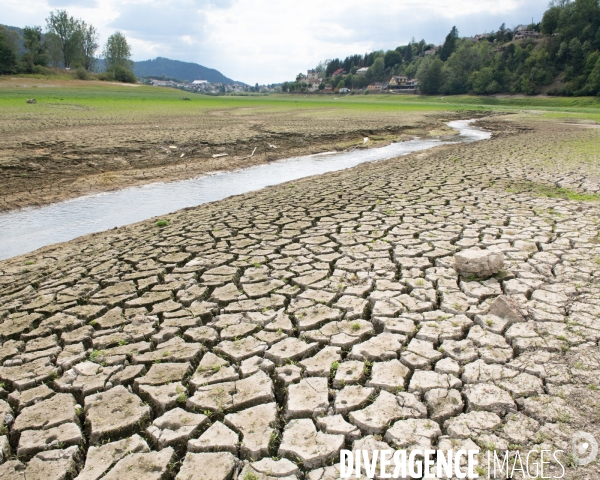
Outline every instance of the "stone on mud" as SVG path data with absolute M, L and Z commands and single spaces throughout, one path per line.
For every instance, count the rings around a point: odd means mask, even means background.
M 502 269 L 504 262 L 504 255 L 500 252 L 488 250 L 472 249 L 467 249 L 459 252 L 455 254 L 455 269 L 461 273 L 467 275 L 471 274 L 480 277 L 487 277 L 496 274 Z

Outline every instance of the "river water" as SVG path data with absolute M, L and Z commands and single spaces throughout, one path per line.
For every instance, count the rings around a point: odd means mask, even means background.
M 218 173 L 182 181 L 157 183 L 82 197 L 37 208 L 27 208 L 0 214 L 0 260 L 23 254 L 53 243 L 68 241 L 83 235 L 133 223 L 188 207 L 195 206 L 305 177 L 346 169 L 364 163 L 392 158 L 446 144 L 484 140 L 491 138 L 491 133 L 469 125 L 475 120 L 448 122 L 449 126 L 459 131 L 459 135 L 441 138 L 418 139 L 391 144 L 387 146 L 325 155 L 321 154 L 291 158 L 235 171 Z

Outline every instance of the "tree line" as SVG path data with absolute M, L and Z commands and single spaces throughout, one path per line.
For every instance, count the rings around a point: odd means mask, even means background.
M 39 26 L 28 26 L 23 29 L 21 40 L 17 33 L 0 24 L 0 74 L 35 73 L 47 74 L 50 67 L 74 70 L 78 78 L 85 79 L 96 69 L 100 44 L 97 28 L 81 19 L 76 19 L 65 10 L 51 11 L 46 20 L 46 29 Z M 126 38 L 121 32 L 115 32 L 109 37 L 100 54 L 104 61 L 105 72 L 100 75 L 100 79 L 135 82 L 136 78 L 132 71 L 131 50 Z M 19 40 L 23 42 L 24 53 L 19 54 Z
M 535 95 L 543 92 L 553 95 L 577 96 L 588 95 L 600 95 L 600 0 L 552 0 L 541 21 L 527 26 L 527 31 L 535 33 L 522 38 L 515 38 L 515 33 L 504 25 L 482 38 L 461 38 L 456 26 L 449 32 L 442 46 L 435 47 L 424 40 L 417 42 L 413 39 L 408 45 L 399 46 L 394 50 L 380 51 L 321 62 L 316 68 L 321 78 L 320 90 L 327 84 L 340 88 L 362 89 L 374 82 L 387 82 L 394 75 L 418 78 L 421 92 L 427 94 L 493 94 L 502 93 Z M 295 81 L 284 84 L 284 90 L 309 90 L 309 85 L 300 75 Z M 357 69 L 367 67 L 366 75 L 357 75 Z M 345 74 L 332 75 L 341 68 L 345 70 Z

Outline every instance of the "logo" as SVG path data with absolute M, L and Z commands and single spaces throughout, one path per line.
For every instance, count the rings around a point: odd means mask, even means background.
M 585 432 L 579 431 L 573 436 L 572 443 L 572 454 L 577 464 L 581 466 L 588 465 L 596 459 L 598 452 L 598 444 L 594 437 L 590 434 Z

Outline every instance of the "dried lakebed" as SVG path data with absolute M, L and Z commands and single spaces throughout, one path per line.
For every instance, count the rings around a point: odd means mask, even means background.
M 50 244 L 67 241 L 82 235 L 122 226 L 183 208 L 190 207 L 305 177 L 348 168 L 364 163 L 392 158 L 450 143 L 479 141 L 490 138 L 490 133 L 472 126 L 470 121 L 450 121 L 449 126 L 458 130 L 459 136 L 442 139 L 415 139 L 410 141 L 394 143 L 385 147 L 366 149 L 358 149 L 348 152 L 329 155 L 314 155 L 294 158 L 230 172 L 225 172 L 184 181 L 153 184 L 79 198 L 39 208 L 30 208 L 0 214 L 0 222 L 3 226 L 0 242 L 0 260 L 31 251 Z
M 443 147 L 294 182 L 170 214 L 163 229 L 148 221 L 93 235 L 0 262 L 0 414 L 0 479 L 69 479 L 338 480 L 337 461 L 340 449 L 481 448 L 527 452 L 532 449 L 570 450 L 571 435 L 580 430 L 599 436 L 600 355 L 598 206 L 589 203 L 511 193 L 499 187 L 503 183 L 564 181 L 598 190 L 598 176 L 581 174 L 561 160 L 562 173 L 537 163 L 567 141 L 594 138 L 595 132 L 530 123 L 519 128 L 508 126 L 487 142 Z M 490 254 L 489 269 L 460 275 L 455 266 L 463 251 L 479 247 Z M 597 464 L 568 469 L 564 478 L 600 478 Z

